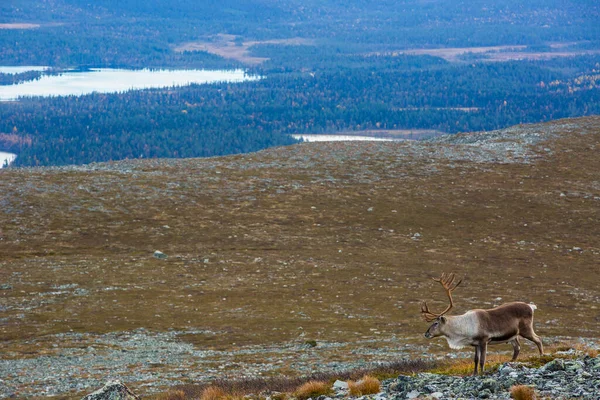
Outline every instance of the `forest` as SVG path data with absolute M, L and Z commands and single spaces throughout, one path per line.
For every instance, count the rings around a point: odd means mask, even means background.
M 131 0 L 99 0 L 92 2 L 80 0 L 13 0 L 0 3 L 0 22 L 15 23 L 27 22 L 39 25 L 37 29 L 0 29 L 0 65 L 29 65 L 115 67 L 177 67 L 221 67 L 232 62 L 203 52 L 173 52 L 174 46 L 187 42 L 212 40 L 215 35 L 224 33 L 255 41 L 274 39 L 301 38 L 313 40 L 317 46 L 347 54 L 385 51 L 409 48 L 496 46 L 501 45 L 541 45 L 554 42 L 583 44 L 597 48 L 600 41 L 600 3 L 593 1 L 532 0 L 524 3 L 507 0 L 457 2 L 452 0 L 421 1 L 417 0 L 384 0 L 375 2 L 363 0 L 246 0 L 199 1 L 195 0 L 149 0 L 142 2 Z
M 263 79 L 246 83 L 201 85 L 121 93 L 47 98 L 23 98 L 16 102 L 0 103 L 0 150 L 18 153 L 14 167 L 78 164 L 141 157 L 197 157 L 239 153 L 295 143 L 290 134 L 393 129 L 433 129 L 448 133 L 502 128 L 510 125 L 600 113 L 600 6 L 592 1 L 567 2 L 534 0 L 520 5 L 510 0 L 459 2 L 444 0 L 421 2 L 417 0 L 369 2 L 365 0 L 325 1 L 228 0 L 199 2 L 191 0 L 162 1 L 102 0 L 91 3 L 78 0 L 17 0 L 0 4 L 0 15 L 8 28 L 0 28 L 0 65 L 44 65 L 54 68 L 48 73 L 59 74 L 63 68 L 115 67 L 130 68 L 197 68 L 216 69 L 243 68 Z M 438 55 L 412 54 L 406 50 L 480 46 L 515 46 L 516 52 L 537 52 L 545 56 L 538 59 L 511 57 L 506 61 L 491 61 L 486 52 L 467 52 L 450 61 Z M 248 56 L 261 57 L 265 62 L 246 64 L 241 60 L 203 50 L 176 51 L 182 43 L 216 43 L 225 34 L 235 38 L 235 46 L 248 46 Z M 15 74 L 0 73 L 0 86 L 37 79 L 47 72 L 34 71 Z M 277 39 L 301 38 L 298 43 L 288 44 Z M 17 28 L 19 23 L 33 24 L 34 28 Z
M 0 140 L 0 147 L 19 154 L 14 166 L 60 165 L 143 157 L 197 157 L 252 151 L 271 146 L 295 143 L 289 133 L 328 133 L 351 130 L 380 129 L 434 129 L 449 133 L 502 128 L 510 125 L 600 113 L 600 78 L 597 73 L 600 60 L 596 57 L 581 57 L 569 61 L 558 59 L 556 63 L 520 62 L 464 64 L 458 66 L 430 56 L 407 56 L 392 60 L 375 56 L 353 68 L 300 73 L 270 74 L 258 81 L 230 84 L 194 85 L 177 89 L 134 91 L 118 94 L 96 94 L 81 96 L 25 99 L 0 105 L 0 132 L 8 132 L 32 139 L 26 141 Z

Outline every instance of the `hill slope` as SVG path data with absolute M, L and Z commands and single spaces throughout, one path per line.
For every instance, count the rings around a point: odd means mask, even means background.
M 600 327 L 597 267 L 600 250 L 600 158 L 600 117 L 590 117 L 488 132 L 444 137 L 432 142 L 299 144 L 245 155 L 206 159 L 125 161 L 73 167 L 0 170 L 0 373 L 7 386 L 0 396 L 16 393 L 24 396 L 78 392 L 117 374 L 143 394 L 143 382 L 162 387 L 188 379 L 199 380 L 217 376 L 304 373 L 315 368 L 338 368 L 358 363 L 447 351 L 443 341 L 426 342 L 421 333 L 427 328 L 418 315 L 420 300 L 430 300 L 433 309 L 444 307 L 443 293 L 427 278 L 451 270 L 466 279 L 455 294 L 456 312 L 516 300 L 536 302 L 536 331 L 547 343 L 562 337 L 594 338 Z M 166 253 L 167 260 L 153 257 L 155 249 Z M 308 350 L 303 342 L 314 339 L 318 346 Z M 52 385 L 47 382 L 49 364 L 54 368 Z

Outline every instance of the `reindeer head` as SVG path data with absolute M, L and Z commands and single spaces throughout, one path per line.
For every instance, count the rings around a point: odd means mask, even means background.
M 444 315 L 452 309 L 453 303 L 451 292 L 459 286 L 462 281 L 461 279 L 456 283 L 454 283 L 455 277 L 454 273 L 447 274 L 443 273 L 439 279 L 431 278 L 435 281 L 440 283 L 445 290 L 449 299 L 449 304 L 445 310 L 440 313 L 434 313 L 429 310 L 426 302 L 423 302 L 421 308 L 421 312 L 424 318 L 428 322 L 433 322 L 425 334 L 425 338 L 432 338 L 443 335 L 442 330 L 444 324 L 448 321 Z
M 443 331 L 442 333 L 443 327 L 447 321 L 446 317 L 442 316 L 436 318 L 425 333 L 424 336 L 427 338 L 433 338 L 438 337 L 443 335 Z

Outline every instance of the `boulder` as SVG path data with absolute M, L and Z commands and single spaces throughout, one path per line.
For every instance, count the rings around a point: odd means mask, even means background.
M 336 380 L 333 385 L 334 390 L 339 391 L 343 390 L 347 390 L 349 389 L 349 385 L 347 382 L 339 380 Z
M 156 250 L 153 255 L 155 258 L 160 259 L 165 259 L 169 257 L 164 253 L 158 250 Z
M 141 398 L 135 395 L 128 387 L 118 380 L 114 380 L 106 383 L 104 387 L 82 398 L 82 400 L 141 400 Z

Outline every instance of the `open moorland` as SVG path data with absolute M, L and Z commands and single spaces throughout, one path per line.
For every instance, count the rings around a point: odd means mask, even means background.
M 572 51 L 574 50 L 561 51 L 561 49 L 576 45 L 578 43 L 553 43 L 548 45 L 548 51 L 529 51 L 525 45 L 509 46 L 499 46 L 477 47 L 425 49 L 411 49 L 392 52 L 392 55 L 402 54 L 423 55 L 425 54 L 442 58 L 450 62 L 464 61 L 467 55 L 474 59 L 480 58 L 487 61 L 533 60 L 547 59 L 561 57 L 572 57 L 584 55 L 598 54 L 599 50 L 595 49 L 582 50 Z
M 419 316 L 420 301 L 427 300 L 433 310 L 445 307 L 444 293 L 430 278 L 451 270 L 465 280 L 455 293 L 456 313 L 518 300 L 537 303 L 535 329 L 547 344 L 563 340 L 595 342 L 600 328 L 600 293 L 597 282 L 600 247 L 600 117 L 588 117 L 488 132 L 444 136 L 424 142 L 389 142 L 305 143 L 243 155 L 203 159 L 152 159 L 49 168 L 0 170 L 0 378 L 0 397 L 34 398 L 39 395 L 73 399 L 112 378 L 121 378 L 139 394 L 148 394 L 175 385 L 213 379 L 307 374 L 319 370 L 359 367 L 378 362 L 452 354 L 470 359 L 471 351 L 451 352 L 443 340 L 426 341 L 422 334 L 427 326 Z M 508 352 L 510 345 L 490 349 L 490 353 Z M 535 354 L 535 348 L 526 343 L 522 354 Z M 168 258 L 155 258 L 156 249 Z
M 184 43 L 173 48 L 175 52 L 183 52 L 204 51 L 228 59 L 232 59 L 245 64 L 256 65 L 268 60 L 268 58 L 262 57 L 253 57 L 251 54 L 251 47 L 258 45 L 286 45 L 290 46 L 297 45 L 311 45 L 314 41 L 302 38 L 284 39 L 276 39 L 260 41 L 244 41 L 243 38 L 225 34 L 220 34 L 210 37 L 211 41 L 200 41 Z

